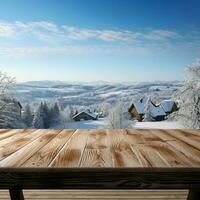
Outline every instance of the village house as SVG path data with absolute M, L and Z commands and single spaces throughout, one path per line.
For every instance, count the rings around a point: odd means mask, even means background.
M 142 121 L 144 117 L 144 108 L 143 99 L 141 99 L 141 100 L 137 102 L 133 102 L 130 107 L 128 111 L 129 111 L 129 112 L 132 116 L 134 118 L 138 120 L 138 121 Z
M 152 104 L 151 110 L 151 114 L 152 118 L 156 121 L 161 121 L 165 119 L 166 115 L 165 111 L 164 110 L 160 105 L 155 105 L 151 100 L 151 106 Z
M 172 100 L 163 100 L 160 104 L 161 108 L 162 107 L 166 114 L 167 115 L 171 114 L 173 112 L 177 111 L 178 109 L 176 102 Z
M 156 121 L 160 121 L 165 120 L 165 117 L 169 114 L 177 110 L 177 106 L 176 106 L 175 102 L 174 102 L 170 100 L 164 100 L 166 101 L 162 101 L 159 105 L 155 105 L 151 100 L 151 114 L 152 118 Z M 143 99 L 141 99 L 141 100 L 137 102 L 133 102 L 130 107 L 129 109 L 129 113 L 131 114 L 133 118 L 138 119 L 136 120 L 141 121 L 144 119 L 145 111 L 145 105 L 143 101 Z
M 86 109 L 84 110 L 80 112 L 79 112 L 72 117 L 72 119 L 76 121 L 87 120 L 97 120 L 98 118 L 98 114 L 94 112 L 89 109 Z

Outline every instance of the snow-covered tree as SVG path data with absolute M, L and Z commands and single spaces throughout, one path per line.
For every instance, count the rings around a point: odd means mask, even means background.
M 24 128 L 24 124 L 22 122 L 20 109 L 18 102 L 14 99 L 8 98 L 9 97 L 2 99 L 1 97 L 0 101 L 0 105 L 4 105 L 0 112 L 0 128 Z
M 51 108 L 50 111 L 51 120 L 51 124 L 58 123 L 59 122 L 60 110 L 57 102 L 55 103 L 54 104 Z
M 147 98 L 147 100 L 144 106 L 144 114 L 145 112 L 144 116 L 144 120 L 142 121 L 153 121 L 152 114 L 152 106 L 151 99 L 149 98 Z
M 29 104 L 26 104 L 25 109 L 24 107 L 24 111 L 22 117 L 23 121 L 27 127 L 30 127 L 28 128 L 32 127 L 33 117 L 31 109 Z
M 109 124 L 110 128 L 116 129 L 119 128 L 129 128 L 130 124 L 130 121 L 126 119 L 124 109 L 122 103 L 120 102 L 121 103 L 117 103 L 113 108 L 109 110 L 108 119 Z
M 9 96 L 10 98 L 10 93 L 15 86 L 15 78 L 10 76 L 9 76 L 1 71 L 0 72 L 0 97 L 3 97 L 4 98 Z
M 73 121 L 72 120 L 73 111 L 71 106 L 66 107 L 63 111 L 60 112 L 60 121 L 63 125 L 63 128 L 67 128 L 69 122 Z
M 45 101 L 42 105 L 42 115 L 44 124 L 44 128 L 49 128 L 51 123 L 51 114 L 49 108 L 50 107 L 48 107 L 46 102 Z
M 11 94 L 11 92 L 14 88 L 15 84 L 15 78 L 8 76 L 4 73 L 0 71 L 0 128 L 24 128 L 24 124 L 22 123 L 21 116 L 21 108 L 20 108 L 18 103 Z
M 104 116 L 108 116 L 109 112 L 109 111 L 112 107 L 110 103 L 104 102 L 101 104 L 101 111 Z
M 179 109 L 177 117 L 182 123 L 186 128 L 200 129 L 200 61 L 198 61 L 194 64 L 186 68 L 186 75 L 185 80 L 183 86 L 181 90 L 177 95 L 179 97 L 178 100 L 180 109 Z
M 43 113 L 43 104 L 41 103 L 39 107 L 37 109 L 34 116 L 33 123 L 33 127 L 36 128 L 44 128 Z

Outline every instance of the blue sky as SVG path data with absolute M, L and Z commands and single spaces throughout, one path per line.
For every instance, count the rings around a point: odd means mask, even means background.
M 137 0 L 37 0 L 7 0 L 0 3 L 0 69 L 11 75 L 16 76 L 17 81 L 40 80 L 86 81 L 100 81 L 98 80 L 117 82 L 125 81 L 129 82 L 140 81 L 169 80 L 182 80 L 184 69 L 187 65 L 194 63 L 200 56 L 200 12 L 199 14 L 200 1 L 190 0 Z

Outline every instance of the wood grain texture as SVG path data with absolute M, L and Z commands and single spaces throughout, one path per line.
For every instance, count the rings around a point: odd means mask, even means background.
M 21 130 L 21 131 L 14 135 L 5 139 L 0 141 L 0 161 L 12 154 L 14 153 L 21 148 L 43 134 L 42 130 L 36 130 L 32 131 L 28 130 Z
M 88 130 L 76 130 L 72 137 L 70 139 L 61 149 L 58 154 L 54 159 L 49 165 L 51 167 L 78 167 L 81 160 L 82 154 L 86 145 L 86 143 L 89 132 Z
M 16 129 L 6 129 L 8 130 L 4 129 L 1 129 L 0 132 L 0 140 L 2 140 L 13 135 L 17 135 L 16 134 L 21 132 L 22 130 L 23 132 L 23 129 L 19 130 L 20 129 L 14 130 Z
M 119 190 L 115 191 L 111 190 L 26 190 L 22 191 L 24 192 L 25 199 L 32 200 L 86 200 L 100 200 L 102 199 L 107 200 L 120 200 L 124 199 L 131 200 L 153 200 L 157 199 L 164 200 L 186 200 L 188 192 L 187 190 Z M 7 190 L 3 190 L 2 192 L 0 189 L 0 200 L 10 200 L 9 195 Z
M 37 134 L 37 138 L 32 141 L 32 140 L 25 146 L 24 146 L 20 149 L 14 153 L 4 159 L 0 161 L 0 167 L 18 167 L 20 166 L 35 153 L 46 144 L 54 137 L 60 132 L 57 130 L 49 130 L 44 134 L 43 135 L 41 130 L 38 131 L 40 131 L 40 134 L 39 138 Z M 15 145 L 16 144 L 12 144 L 13 148 Z M 23 138 L 22 139 L 23 141 Z
M 37 152 L 29 159 L 24 163 L 23 163 L 22 167 L 48 167 L 48 166 L 50 163 L 55 157 L 60 150 L 74 133 L 74 130 L 62 130 L 61 132 L 48 143 Z
M 103 129 L 95 130 L 64 130 L 57 129 L 53 130 L 0 130 L 0 189 L 20 190 L 25 189 L 109 189 L 119 190 L 122 189 L 128 190 L 133 189 L 191 189 L 189 198 L 199 198 L 199 193 L 193 191 L 200 190 L 200 130 L 144 130 L 128 130 L 124 129 L 110 130 Z M 112 193 L 110 198 L 106 198 L 104 194 L 98 197 L 92 194 L 89 199 L 118 199 L 117 193 Z M 78 199 L 88 199 L 88 194 L 80 193 L 82 194 L 74 196 Z M 53 199 L 53 194 L 46 193 L 43 198 Z M 167 194 L 167 199 L 173 198 L 178 199 L 178 197 Z M 149 199 L 155 199 L 154 195 L 149 193 Z M 74 197 L 71 192 L 66 199 Z M 65 194 L 61 192 L 60 196 L 63 200 Z M 140 199 L 136 194 L 133 199 Z M 29 194 L 26 199 L 32 198 Z M 133 197 L 127 196 L 127 200 Z M 186 198 L 181 195 L 180 199 Z M 140 198 L 144 200 L 144 195 Z
M 11 188 L 26 189 L 200 189 L 200 168 L 0 168 L 0 188 L 3 189 Z
M 126 134 L 127 134 L 125 130 L 107 130 L 109 137 L 111 149 L 113 165 L 115 167 L 137 167 L 142 166 L 141 163 L 140 163 L 135 151 L 132 150 L 130 145 L 126 139 Z
M 80 164 L 81 167 L 89 167 L 87 166 L 94 167 L 112 167 L 111 158 L 110 146 L 107 134 L 108 133 L 104 130 L 90 130 L 89 133 L 87 141 L 83 154 Z
M 169 130 L 147 129 L 134 130 L 119 129 L 75 130 L 25 130 L 21 129 L 17 130 L 2 130 L 0 130 L 0 167 L 77 167 L 81 168 L 90 167 L 94 168 L 101 167 L 118 167 L 122 168 L 127 167 L 180 167 L 200 167 L 200 130 Z
M 199 167 L 200 165 L 200 151 L 196 149 L 196 148 L 191 145 L 189 145 L 181 140 L 180 140 L 173 136 L 174 134 L 175 136 L 176 132 L 177 131 L 173 130 L 173 135 L 171 134 L 169 134 L 169 130 L 150 130 L 151 133 L 164 141 L 168 144 L 174 149 L 175 149 L 179 152 L 185 156 L 189 159 L 190 166 Z M 181 156 L 178 158 L 183 160 L 183 156 Z M 184 167 L 187 167 L 189 165 L 184 165 Z M 168 157 L 165 158 L 168 159 Z
M 143 167 L 145 163 L 148 167 L 150 165 L 153 167 L 183 167 L 190 166 L 192 167 L 199 166 L 199 163 L 192 160 L 187 157 L 182 153 L 171 146 L 168 142 L 173 141 L 177 142 L 172 138 L 169 139 L 171 140 L 166 140 L 162 137 L 163 133 L 157 130 L 151 130 L 147 131 L 145 130 L 137 131 L 133 131 L 129 130 L 127 131 L 128 139 L 133 145 L 132 140 L 138 140 L 134 143 L 139 149 L 140 153 L 142 153 L 143 157 L 143 163 L 144 161 Z M 155 134 L 152 133 L 157 133 L 161 136 L 159 137 Z

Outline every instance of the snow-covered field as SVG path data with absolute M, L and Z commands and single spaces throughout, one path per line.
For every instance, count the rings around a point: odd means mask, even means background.
M 90 129 L 107 128 L 108 126 L 107 122 L 106 120 L 102 118 L 103 119 L 93 120 L 89 120 L 73 122 L 69 122 L 64 124 L 63 123 L 57 124 L 52 126 L 51 128 L 60 128 L 77 129 Z
M 96 129 L 105 128 L 109 128 L 108 123 L 109 122 L 105 119 L 107 118 L 103 118 L 96 120 L 92 120 L 75 122 L 71 122 L 64 124 L 57 124 L 51 127 L 52 128 L 60 128 L 79 129 Z M 133 123 L 133 125 L 130 124 L 130 128 L 137 129 L 180 129 L 184 127 L 179 123 L 177 122 L 163 121 L 159 121 L 161 122 L 139 122 Z
M 142 128 L 147 129 L 178 129 L 185 128 L 178 122 L 162 121 L 158 122 L 136 122 L 135 126 L 133 127 L 139 129 L 144 129 Z

